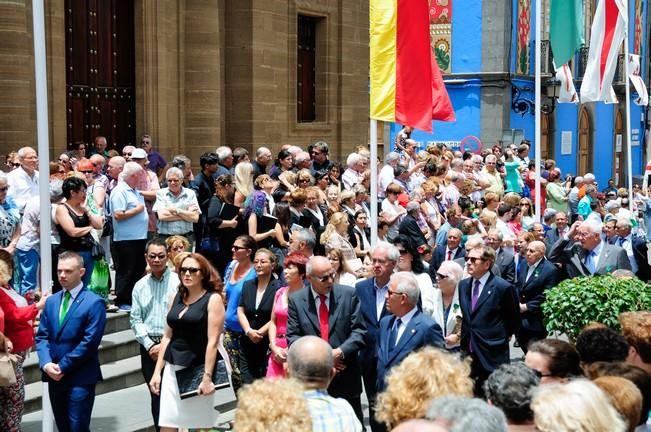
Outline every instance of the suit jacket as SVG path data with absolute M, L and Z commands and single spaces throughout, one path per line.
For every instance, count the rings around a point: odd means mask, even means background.
M 453 295 L 452 304 L 446 321 L 444 315 L 442 294 L 440 289 L 436 289 L 434 292 L 434 307 L 432 317 L 433 320 L 442 328 L 444 337 L 453 334 L 455 328 L 457 324 L 457 320 L 462 318 L 459 299 L 459 291 L 457 287 Z M 445 346 L 446 349 L 458 348 L 459 344 L 453 345 L 449 345 L 446 341 Z
M 79 293 L 70 306 L 63 323 L 59 326 L 59 313 L 64 291 L 60 291 L 48 298 L 41 314 L 39 326 L 36 337 L 36 347 L 39 359 L 39 366 L 41 371 L 47 363 L 57 363 L 64 375 L 59 384 L 66 386 L 93 385 L 102 379 L 98 354 L 98 348 L 104 333 L 106 318 L 104 299 L 84 288 Z M 42 381 L 53 382 L 47 374 L 43 372 Z
M 404 235 L 411 239 L 413 244 L 416 248 L 422 245 L 427 244 L 427 240 L 423 234 L 422 231 L 414 217 L 410 215 L 406 215 L 402 220 L 399 225 L 399 234 Z
M 389 346 L 389 338 L 396 319 L 393 315 L 382 318 L 380 324 L 377 352 L 377 375 L 376 388 L 379 393 L 385 388 L 385 378 L 390 369 L 398 364 L 411 353 L 425 346 L 443 347 L 444 344 L 441 327 L 420 311 L 417 310 L 406 326 L 400 338 L 394 347 Z
M 496 264 L 500 271 L 500 276 L 508 282 L 512 284 L 516 284 L 516 277 L 514 257 L 513 253 L 502 248 L 501 247 L 496 255 L 495 266 Z
M 373 364 L 374 366 L 377 361 L 377 340 L 379 327 L 381 319 L 390 314 L 386 308 L 386 302 L 383 303 L 380 319 L 377 318 L 375 282 L 375 278 L 372 277 L 358 282 L 355 287 L 360 303 L 360 310 L 366 330 L 364 338 L 364 347 L 360 351 L 359 356 L 361 366 Z
M 589 276 L 590 274 L 584 263 L 586 252 L 578 243 L 575 243 L 570 240 L 560 239 L 555 243 L 550 252 L 549 257 L 550 261 L 564 265 L 569 278 L 581 276 Z M 606 274 L 618 269 L 624 269 L 631 270 L 631 265 L 625 250 L 618 246 L 605 243 L 597 260 L 595 275 L 601 275 Z
M 545 233 L 545 243 L 547 248 L 546 251 L 546 255 L 549 255 L 551 249 L 556 242 L 561 238 L 559 234 L 559 232 L 557 228 L 552 228 Z
M 446 259 L 446 255 L 447 245 L 439 245 L 433 250 L 431 262 L 430 260 L 429 273 L 432 281 L 436 281 L 436 273 L 441 265 Z M 453 257 L 453 261 L 454 260 L 465 257 L 465 249 L 460 245 L 457 249 Z M 465 261 L 464 264 L 461 264 L 463 268 Z
M 461 350 L 468 354 L 471 340 L 472 340 L 473 350 L 485 370 L 491 372 L 499 366 L 510 361 L 509 352 L 509 341 L 511 336 L 519 331 L 520 325 L 520 316 L 515 287 L 504 280 L 491 273 L 480 295 L 474 311 L 471 306 L 471 298 L 473 278 L 463 279 L 459 284 L 459 298 L 462 315 Z
M 239 306 L 243 307 L 251 328 L 258 329 L 265 325 L 270 319 L 276 292 L 281 286 L 280 280 L 272 277 L 265 291 L 257 308 L 255 304 L 258 284 L 258 277 L 245 281 L 243 285 L 240 299 Z
M 527 282 L 526 278 L 529 268 L 526 261 L 522 264 L 522 268 L 518 280 L 518 292 L 519 302 L 527 305 L 527 311 L 521 314 L 522 322 L 522 330 L 539 333 L 545 333 L 541 305 L 545 299 L 545 291 L 557 285 L 561 279 L 557 268 L 548 259 L 543 258 Z
M 647 281 L 651 278 L 651 267 L 649 264 L 648 255 L 648 250 L 647 245 L 645 240 L 639 237 L 635 236 L 631 236 L 632 246 L 633 255 L 637 265 L 638 269 L 636 276 L 642 280 Z M 615 244 L 619 245 L 618 240 L 619 242 L 620 237 L 618 236 L 615 241 Z
M 335 376 L 328 390 L 333 394 L 355 396 L 361 394 L 361 376 L 358 359 L 358 353 L 364 346 L 364 338 L 366 331 L 360 309 L 360 302 L 353 287 L 334 284 L 329 297 L 329 343 L 334 348 L 339 348 L 343 351 L 346 368 Z M 320 327 L 316 304 L 313 297 L 311 288 L 308 286 L 290 295 L 288 303 L 288 317 L 286 337 L 290 345 L 299 338 L 306 335 L 313 335 L 321 338 Z

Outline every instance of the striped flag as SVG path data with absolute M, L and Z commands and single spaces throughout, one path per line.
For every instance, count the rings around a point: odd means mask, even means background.
M 374 119 L 408 125 L 428 132 L 432 132 L 432 120 L 455 121 L 455 115 L 438 66 L 435 61 L 430 43 L 429 24 L 429 9 L 428 0 L 370 0 L 370 117 Z
M 591 30 L 591 34 L 588 61 L 580 92 L 582 102 L 601 101 L 613 103 L 612 83 L 615 72 L 620 47 L 624 37 L 627 23 L 627 0 L 602 0 L 598 2 Z
M 634 101 L 635 104 L 639 106 L 649 106 L 649 101 L 648 94 L 646 86 L 643 80 L 640 75 L 640 56 L 635 54 L 629 54 L 628 58 L 629 66 L 629 78 L 631 82 L 634 86 L 638 95 L 638 96 Z

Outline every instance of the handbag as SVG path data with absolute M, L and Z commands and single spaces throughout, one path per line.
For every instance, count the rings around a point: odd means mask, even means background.
M 2 350 L 0 353 L 0 387 L 7 387 L 13 385 L 17 382 L 15 368 L 18 361 L 18 356 L 7 351 L 6 340 L 3 334 L 0 332 L 0 346 Z
M 198 388 L 202 381 L 204 375 L 205 367 L 204 363 L 193 367 L 189 367 L 176 371 L 176 376 L 180 399 L 186 399 L 191 397 L 198 396 Z M 219 389 L 229 387 L 229 383 L 228 374 L 224 360 L 217 360 L 213 373 L 212 380 L 216 390 Z
M 103 256 L 95 262 L 91 276 L 89 286 L 89 290 L 100 296 L 107 302 L 108 298 L 110 284 L 110 276 L 109 267 Z

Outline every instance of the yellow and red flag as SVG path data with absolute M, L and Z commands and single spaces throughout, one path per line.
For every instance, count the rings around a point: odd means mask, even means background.
M 432 120 L 455 121 L 455 115 L 441 73 L 435 60 L 430 43 L 428 0 L 370 0 L 370 117 L 379 120 L 398 123 L 431 132 L 432 128 Z

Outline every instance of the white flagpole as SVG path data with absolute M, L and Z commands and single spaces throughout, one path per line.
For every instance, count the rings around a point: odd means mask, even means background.
M 378 155 L 377 147 L 377 120 L 371 118 L 370 123 L 370 168 L 371 172 L 370 183 L 370 197 L 371 203 L 370 207 L 371 215 L 370 225 L 371 237 L 371 246 L 374 247 L 377 243 L 378 217 L 378 193 L 377 182 L 378 178 L 377 171 L 377 153 Z
M 632 154 L 631 131 L 631 112 L 629 72 L 629 63 L 628 59 L 629 53 L 628 18 L 625 27 L 624 45 L 625 59 L 624 63 L 625 73 L 625 78 L 626 118 L 626 130 L 627 160 L 627 165 L 628 175 L 627 175 L 629 199 L 629 210 L 633 212 L 633 203 L 634 199 L 633 194 L 632 165 Z
M 540 167 L 541 163 L 541 71 L 541 32 L 542 22 L 541 18 L 542 10 L 541 0 L 536 0 L 535 3 L 535 175 L 535 194 L 536 198 L 535 203 L 535 218 L 537 222 L 541 222 L 541 171 Z
M 40 285 L 42 293 L 49 293 L 51 289 L 52 259 L 51 254 L 51 241 L 50 237 L 51 227 L 49 189 L 48 175 L 49 171 L 49 142 L 47 94 L 47 77 L 44 8 L 43 0 L 34 0 L 32 4 L 33 12 L 33 26 L 34 48 L 36 105 L 38 154 L 39 158 L 39 189 L 41 216 L 40 221 L 40 242 L 41 268 Z M 42 390 L 42 432 L 50 432 L 54 431 L 54 418 L 50 403 L 47 383 L 43 383 Z

